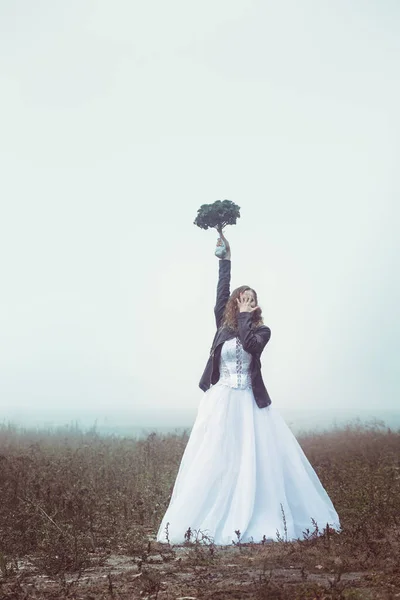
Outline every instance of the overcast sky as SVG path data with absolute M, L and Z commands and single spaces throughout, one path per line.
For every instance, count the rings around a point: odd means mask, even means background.
M 239 223 L 225 230 L 232 247 L 232 288 L 245 283 L 255 288 L 272 336 L 263 356 L 263 377 L 276 408 L 397 408 L 399 404 L 399 254 L 400 4 L 395 0 L 168 0 L 0 0 L 0 165 L 0 276 L 0 399 L 3 415 L 49 410 L 104 412 L 195 409 L 203 393 L 198 386 L 214 333 L 213 309 L 218 268 L 215 230 L 202 231 L 192 223 L 201 204 L 227 198 L 241 206 Z

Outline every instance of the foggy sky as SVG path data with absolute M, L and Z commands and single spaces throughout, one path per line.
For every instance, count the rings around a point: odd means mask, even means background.
M 225 228 L 232 248 L 232 288 L 244 284 L 255 287 L 272 338 L 262 356 L 264 380 L 276 408 L 397 408 L 399 397 L 399 205 L 400 5 L 393 0 L 301 0 L 131 1 L 80 0 L 39 2 L 3 0 L 0 5 L 1 208 L 0 235 L 1 294 L 0 299 L 0 413 L 66 409 L 104 412 L 196 408 L 203 393 L 198 386 L 214 333 L 213 305 L 219 264 L 214 255 L 216 231 L 203 231 L 192 224 L 200 205 L 227 198 L 242 206 L 238 225 Z

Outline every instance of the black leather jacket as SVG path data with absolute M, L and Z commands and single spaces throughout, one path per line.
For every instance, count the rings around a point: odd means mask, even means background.
M 270 338 L 271 334 L 270 327 L 260 326 L 255 329 L 252 326 L 252 314 L 247 312 L 238 313 L 238 334 L 221 326 L 224 310 L 230 295 L 231 260 L 219 260 L 219 277 L 216 304 L 214 310 L 217 329 L 211 349 L 209 358 L 199 384 L 200 388 L 204 391 L 208 390 L 210 386 L 218 382 L 220 375 L 219 368 L 221 351 L 223 342 L 238 336 L 244 349 L 252 355 L 252 359 L 250 367 L 252 388 L 256 402 L 259 408 L 267 407 L 271 404 L 271 400 L 264 384 L 261 373 L 261 362 L 260 357 L 263 350 Z

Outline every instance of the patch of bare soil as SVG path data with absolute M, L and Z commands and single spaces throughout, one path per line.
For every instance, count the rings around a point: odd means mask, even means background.
M 319 564 L 307 568 L 299 561 L 286 567 L 276 564 L 276 543 L 263 545 L 257 544 L 222 547 L 193 545 L 171 546 L 154 542 L 139 556 L 126 556 L 121 554 L 93 555 L 90 565 L 82 573 L 52 577 L 38 573 L 34 558 L 20 562 L 17 571 L 7 578 L 0 581 L 0 600 L 73 598 L 77 600 L 118 599 L 176 600 L 219 599 L 291 600 L 296 598 L 322 600 L 334 599 L 371 600 L 400 598 L 400 589 L 384 589 L 378 585 L 379 574 L 372 572 L 344 572 L 339 560 L 332 568 Z

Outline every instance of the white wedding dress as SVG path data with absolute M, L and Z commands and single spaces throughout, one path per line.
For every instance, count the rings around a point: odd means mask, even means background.
M 157 541 L 167 542 L 166 527 L 168 523 L 168 542 L 175 544 L 183 543 L 188 529 L 206 534 L 218 545 L 228 545 L 238 539 L 236 531 L 240 531 L 241 541 L 277 540 L 277 531 L 286 540 L 302 539 L 304 530 L 315 531 L 311 519 L 315 519 L 321 532 L 328 522 L 331 528 L 340 530 L 339 517 L 328 495 L 289 427 L 274 406 L 259 409 L 254 399 L 249 372 L 251 355 L 243 350 L 239 337 L 224 342 L 221 353 L 220 380 L 205 393 L 200 403 L 197 416 L 180 465 L 169 506 L 158 530 Z

